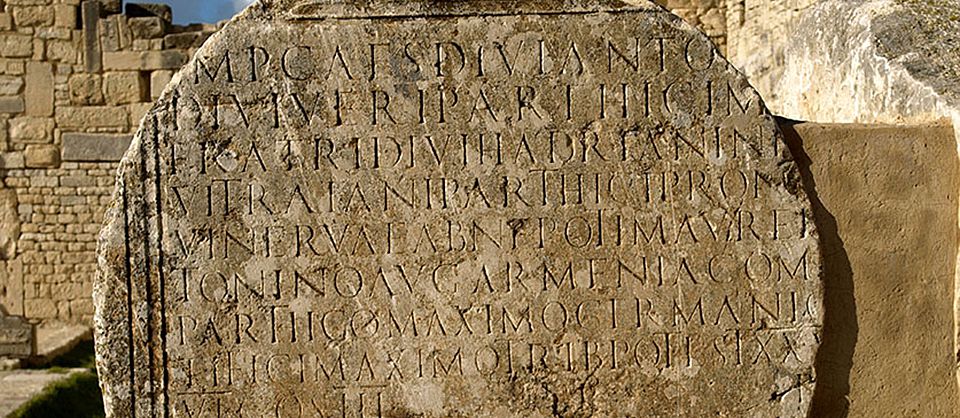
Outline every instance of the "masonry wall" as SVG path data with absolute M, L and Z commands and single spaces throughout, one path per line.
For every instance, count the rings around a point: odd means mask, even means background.
M 170 8 L 129 5 L 125 14 L 121 13 L 120 0 L 0 0 L 0 176 L 3 188 L 0 192 L 0 303 L 8 313 L 48 322 L 89 324 L 92 319 L 91 286 L 96 270 L 96 242 L 103 215 L 111 200 L 116 166 L 141 118 L 175 72 L 217 27 L 213 25 L 172 26 Z

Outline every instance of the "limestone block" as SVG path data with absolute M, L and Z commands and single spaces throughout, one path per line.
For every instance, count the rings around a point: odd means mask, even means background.
M 36 326 L 23 316 L 16 316 L 8 314 L 5 307 L 0 310 L 0 347 L 0 358 L 8 362 L 12 359 L 25 359 L 34 355 L 37 347 Z M 33 376 L 29 379 L 16 379 L 16 375 L 0 377 L 0 382 L 6 389 L 4 402 L 0 404 L 0 410 L 8 411 L 15 408 L 8 408 L 6 404 L 10 401 L 11 396 L 15 399 L 21 396 L 25 398 L 37 393 L 41 387 L 55 380 L 42 375 L 43 379 L 39 385 L 34 383 L 37 379 Z M 3 294 L 7 293 L 6 285 L 0 280 L 0 290 Z M 20 402 L 14 401 L 15 406 Z
M 17 95 L 21 93 L 24 82 L 22 77 L 14 76 L 0 76 L 0 96 L 12 96 Z
M 47 42 L 47 56 L 50 61 L 68 64 L 79 64 L 82 60 L 81 47 L 78 41 L 58 40 Z
M 103 55 L 103 61 L 104 69 L 110 71 L 118 70 L 121 71 L 142 70 L 144 71 L 165 69 L 176 70 L 182 67 L 187 61 L 187 56 L 184 52 L 176 50 L 165 50 L 163 51 L 140 51 L 118 52 L 105 52 Z
M 702 29 L 710 35 L 723 35 L 726 31 L 726 17 L 722 10 L 714 8 L 705 10 L 700 16 L 699 19 L 702 26 Z
M 46 54 L 45 41 L 37 37 L 34 37 L 33 42 L 33 53 L 31 56 L 31 61 L 38 62 L 42 62 L 46 60 L 45 52 Z
M 22 97 L 0 97 L 0 113 L 4 113 L 13 114 L 20 113 L 24 112 L 25 108 L 24 102 Z
M 102 89 L 102 77 L 97 74 L 76 74 L 69 77 L 68 86 L 71 103 L 78 104 L 87 105 L 104 104 L 104 99 Z
M 112 72 L 106 73 L 103 77 L 103 84 L 104 96 L 107 104 L 113 105 L 135 103 L 148 100 L 148 82 L 146 78 L 141 76 L 140 72 L 130 71 L 122 71 L 120 72 Z
M 41 28 L 36 28 L 34 34 L 35 38 L 46 40 L 67 40 L 71 39 L 73 32 L 71 29 L 58 27 L 45 27 Z
M 83 55 L 84 67 L 87 73 L 96 73 L 100 71 L 102 66 L 100 30 L 100 3 L 93 1 L 84 1 L 81 7 L 82 25 Z
M 59 4 L 54 6 L 55 20 L 55 25 L 62 28 L 72 29 L 76 29 L 77 24 L 78 8 L 77 6 L 68 4 Z
M 7 150 L 11 148 L 10 143 L 8 125 L 8 120 L 11 115 L 7 114 L 0 114 L 0 149 Z
M 133 39 L 130 50 L 135 51 L 147 51 L 151 50 L 151 40 L 147 39 Z
M 121 38 L 120 26 L 118 22 L 123 16 L 118 15 L 98 20 L 100 42 L 99 43 L 103 51 L 114 52 L 121 50 L 125 48 L 125 44 Z
M 0 155 L 0 169 L 20 169 L 25 167 L 24 157 L 22 152 L 2 152 Z
M 24 312 L 23 304 L 24 300 L 25 288 L 23 280 L 23 264 L 21 260 L 17 259 L 13 259 L 0 264 L 0 280 L 6 288 L 6 294 L 0 294 L 0 302 L 7 310 L 9 314 L 22 316 Z
M 52 143 L 53 139 L 53 134 L 54 122 L 51 118 L 31 117 L 20 117 L 9 120 L 11 140 L 16 142 L 37 143 Z
M 0 188 L 0 260 L 11 260 L 16 257 L 17 241 L 19 240 L 21 224 L 18 213 L 18 207 L 17 190 L 10 188 Z
M 128 19 L 128 22 L 131 32 L 136 39 L 151 39 L 163 37 L 167 29 L 167 21 L 159 17 L 154 16 L 152 17 L 133 17 Z
M 50 7 L 32 6 L 30 7 L 17 7 L 13 9 L 13 13 L 14 21 L 18 27 L 51 26 L 54 24 L 55 17 L 54 10 Z
M 28 35 L 10 34 L 0 34 L 0 56 L 5 57 L 29 57 L 33 55 L 33 41 L 32 37 Z
M 11 14 L 7 13 L 0 13 L 0 31 L 8 31 L 12 30 L 13 26 L 13 20 Z
M 862 4 L 867 3 L 880 4 L 878 2 L 823 0 L 777 0 L 749 1 L 729 0 L 726 14 L 727 38 L 726 54 L 732 63 L 745 73 L 775 113 L 779 115 L 781 90 L 776 84 L 782 76 L 783 65 L 799 60 L 795 54 L 786 54 L 785 49 L 790 39 L 798 36 L 797 26 L 815 4 Z M 820 22 L 817 26 L 823 29 L 838 29 L 849 36 L 854 32 L 845 28 L 856 23 L 856 19 L 851 18 L 838 22 Z M 794 84 L 786 88 L 791 91 L 796 91 L 798 86 Z
M 149 102 L 142 103 L 136 103 L 127 105 L 128 114 L 132 125 L 136 125 L 138 126 L 143 118 L 149 111 L 153 107 L 153 103 Z
M 58 128 L 66 130 L 76 130 L 96 128 L 110 128 L 127 129 L 129 125 L 127 112 L 125 108 L 121 106 L 86 106 L 82 107 L 68 106 L 59 106 L 56 111 L 56 121 Z
M 52 319 L 57 317 L 58 312 L 56 302 L 52 300 L 44 298 L 39 298 L 26 300 L 24 304 L 25 316 L 30 318 L 43 319 Z
M 163 90 L 170 81 L 174 73 L 172 70 L 158 70 L 152 72 L 150 79 L 151 100 L 155 100 L 159 98 Z
M 34 116 L 52 116 L 54 109 L 54 80 L 52 64 L 44 62 L 31 62 L 27 63 L 26 67 L 24 96 L 27 115 Z
M 47 168 L 59 166 L 61 160 L 60 157 L 60 148 L 55 145 L 28 145 L 24 151 L 25 165 L 28 168 Z
M 19 59 L 0 59 L 0 73 L 8 75 L 20 75 L 22 76 L 25 72 L 25 62 Z M 4 69 L 4 63 L 6 64 Z
M 133 136 L 126 134 L 95 134 L 73 133 L 63 133 L 62 138 L 63 149 L 62 154 L 62 160 L 68 162 L 80 161 L 85 162 L 110 161 L 119 161 L 130 144 Z

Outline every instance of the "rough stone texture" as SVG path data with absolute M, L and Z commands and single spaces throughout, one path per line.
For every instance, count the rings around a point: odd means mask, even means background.
M 960 17 L 960 5 L 954 2 L 904 2 L 883 0 L 879 1 L 830 1 L 821 3 L 807 12 L 792 36 L 784 40 L 786 52 L 792 59 L 772 68 L 770 75 L 778 92 L 771 102 L 781 115 L 791 118 L 823 122 L 904 123 L 930 122 L 955 115 L 960 99 L 960 90 L 957 85 L 960 57 L 956 52 L 957 40 L 939 35 L 956 33 L 960 26 L 951 16 Z
M 919 123 L 951 118 L 960 143 L 960 45 L 956 34 L 960 29 L 960 4 L 952 1 L 934 0 L 915 1 L 897 0 L 877 1 L 826 1 L 809 10 L 786 42 L 785 52 L 792 58 L 776 69 L 779 96 L 773 99 L 773 107 L 786 117 L 822 122 Z M 956 310 L 954 323 L 955 343 L 953 350 L 957 358 L 954 368 L 960 383 L 960 291 L 954 294 Z M 960 290 L 960 272 L 953 287 Z
M 958 233 L 956 226 L 960 174 L 953 131 L 949 125 L 908 127 L 818 124 L 781 125 L 804 175 L 805 187 L 810 192 L 824 256 L 824 332 L 817 362 L 817 388 L 810 417 L 957 417 L 960 392 L 953 376 L 957 359 L 953 347 L 953 282 Z
M 14 189 L 4 188 L 0 190 L 0 260 L 13 260 L 16 256 L 16 248 L 20 233 L 20 226 L 17 209 L 18 207 L 17 196 Z M 9 290 L 11 294 L 16 292 L 17 290 L 22 291 L 19 286 L 4 286 L 4 289 Z M 7 312 L 13 314 L 19 313 L 18 311 L 8 310 Z M 9 285 L 9 281 L 5 280 L 3 282 Z
M 52 116 L 54 111 L 54 77 L 51 63 L 35 62 L 30 62 L 26 64 L 25 87 L 24 97 L 26 108 L 26 114 L 32 116 Z
M 21 316 L 12 316 L 0 309 L 0 357 L 23 358 L 31 356 L 35 351 L 35 326 Z
M 739 69 L 744 72 L 752 84 L 764 98 L 765 102 L 775 114 L 779 114 L 780 91 L 778 84 L 784 65 L 796 58 L 785 52 L 787 41 L 796 32 L 796 28 L 809 9 L 824 0 L 725 0 L 726 25 L 724 31 L 726 42 L 726 57 Z
M 616 2 L 321 3 L 289 0 L 255 4 L 206 43 L 170 85 L 144 121 L 121 165 L 117 193 L 101 235 L 100 272 L 95 286 L 97 353 L 108 416 L 276 416 L 322 415 L 381 416 L 717 416 L 806 417 L 816 380 L 813 368 L 821 322 L 820 253 L 810 207 L 789 151 L 759 96 L 702 33 L 650 3 L 632 5 Z
M 19 97 L 0 97 L 0 113 L 20 113 L 24 111 L 25 107 L 23 99 Z
M 62 156 L 64 161 L 118 161 L 129 147 L 132 137 L 125 134 L 64 134 L 62 138 L 63 149 Z
M 22 117 L 10 119 L 10 135 L 13 140 L 26 143 L 52 142 L 52 132 L 54 125 L 52 121 L 45 118 Z
M 138 71 L 124 71 L 120 72 L 108 73 L 103 80 L 103 87 L 106 103 L 112 105 L 136 103 L 147 100 L 148 90 L 148 81 L 143 78 Z
M 38 168 L 55 167 L 60 164 L 60 148 L 54 145 L 28 145 L 25 150 L 24 154 L 25 160 L 25 166 L 28 168 Z
M 104 100 L 102 88 L 102 76 L 95 74 L 76 74 L 70 77 L 68 85 L 71 104 L 92 105 L 103 104 Z

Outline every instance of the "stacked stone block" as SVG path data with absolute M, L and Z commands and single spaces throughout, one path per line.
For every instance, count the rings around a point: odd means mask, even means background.
M 732 4 L 746 0 L 656 0 L 654 1 L 682 18 L 687 22 L 705 32 L 722 51 L 726 51 L 727 41 L 727 10 Z
M 0 176 L 3 188 L 0 192 L 0 303 L 7 312 L 50 323 L 90 323 L 92 318 L 91 285 L 96 270 L 95 247 L 103 215 L 111 201 L 116 166 L 145 112 L 175 72 L 217 27 L 213 25 L 179 26 L 172 24 L 172 11 L 168 6 L 128 4 L 124 11 L 119 0 L 0 0 Z

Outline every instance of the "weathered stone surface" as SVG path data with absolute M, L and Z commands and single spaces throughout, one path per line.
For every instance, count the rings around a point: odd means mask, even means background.
M 92 1 L 88 0 L 83 2 L 81 6 L 81 11 L 83 23 L 83 51 L 84 69 L 89 73 L 94 73 L 99 72 L 102 68 L 101 43 L 99 37 L 99 20 L 102 6 L 104 2 Z
M 781 125 L 788 143 L 802 150 L 795 152 L 800 168 L 811 176 L 803 178 L 813 197 L 814 216 L 820 232 L 825 286 L 825 322 L 817 369 L 817 388 L 810 417 L 910 417 L 955 418 L 960 397 L 956 380 L 956 352 L 953 347 L 953 286 L 958 237 L 957 220 L 960 171 L 953 128 L 948 125 L 906 126 L 802 123 Z
M 130 27 L 131 32 L 136 39 L 151 39 L 163 37 L 167 29 L 166 30 L 167 21 L 160 17 L 153 16 L 151 17 L 134 17 L 127 20 Z
M 575 2 L 327 3 L 280 0 L 256 3 L 205 44 L 147 116 L 121 165 L 118 191 L 101 236 L 95 298 L 98 359 L 108 416 L 235 416 L 412 416 L 679 416 L 807 417 L 815 381 L 813 366 L 821 322 L 820 254 L 810 206 L 788 149 L 760 97 L 704 36 L 653 4 Z
M 20 94 L 24 83 L 22 77 L 12 76 L 0 76 L 0 95 L 5 96 L 11 96 Z
M 99 6 L 104 14 L 118 14 L 122 12 L 122 0 L 99 0 Z
M 60 164 L 60 148 L 54 145 L 28 145 L 25 150 L 24 154 L 25 160 L 25 166 L 29 168 L 46 168 L 55 167 Z
M 140 72 L 132 71 L 124 71 L 120 72 L 110 72 L 103 76 L 103 86 L 106 102 L 110 105 L 136 103 L 145 100 L 148 93 L 147 79 L 141 77 Z
M 777 91 L 775 105 L 780 114 L 791 118 L 827 123 L 930 123 L 945 117 L 953 117 L 955 126 L 960 126 L 960 54 L 955 35 L 960 29 L 960 3 L 948 0 L 907 1 L 903 0 L 820 1 L 799 18 L 790 36 L 781 40 L 783 50 L 790 58 L 770 67 L 765 76 L 773 81 L 772 89 Z
M 13 9 L 13 18 L 17 26 L 27 27 L 36 26 L 52 26 L 55 18 L 53 8 L 46 6 L 28 6 L 26 7 L 18 7 Z
M 0 97 L 0 113 L 8 113 L 12 114 L 19 113 L 23 112 L 25 109 L 24 100 L 20 97 Z
M 17 241 L 19 238 L 21 230 L 21 225 L 17 212 L 18 200 L 16 190 L 9 188 L 0 188 L 0 259 L 5 261 L 14 259 L 16 255 Z M 2 303 L 7 309 L 7 313 L 15 314 L 20 312 L 11 310 L 14 306 L 7 306 Z M 9 284 L 8 282 L 13 280 L 0 280 L 0 283 Z M 10 286 L 11 291 L 15 288 L 22 286 Z M 9 286 L 3 286 L 5 291 Z M 6 274 L 4 278 L 10 278 Z M 8 295 L 13 297 L 16 295 Z
M 186 62 L 188 57 L 183 51 L 175 50 L 165 50 L 163 51 L 146 51 L 138 52 L 134 51 L 116 52 L 108 52 L 103 54 L 104 64 L 104 69 L 112 71 L 137 70 L 156 70 L 169 69 L 176 70 L 182 67 Z
M 23 317 L 8 315 L 1 305 L 0 308 L 0 357 L 8 357 L 23 358 L 31 356 L 35 350 L 35 343 L 34 326 Z
M 54 127 L 54 123 L 52 119 L 31 117 L 18 117 L 10 120 L 10 136 L 13 141 L 34 143 L 39 142 L 52 142 L 52 132 Z
M 70 95 L 71 103 L 76 104 L 86 105 L 103 104 L 104 100 L 102 89 L 102 77 L 97 74 L 75 74 L 68 79 L 68 90 Z
M 26 67 L 24 99 L 25 97 L 26 114 L 32 116 L 52 116 L 54 111 L 54 79 L 52 66 L 50 63 L 34 62 L 27 62 Z
M 0 37 L 0 56 L 5 57 L 28 57 L 32 55 L 33 51 L 33 44 L 32 39 L 29 35 L 9 34 L 2 34 Z
M 159 70 L 151 73 L 150 80 L 150 90 L 151 100 L 157 100 L 160 96 L 166 86 L 171 80 L 174 72 L 170 70 Z
M 123 128 L 127 127 L 129 122 L 127 112 L 123 107 L 117 106 L 97 106 L 77 107 L 61 106 L 57 108 L 56 119 L 58 127 L 69 130 L 97 127 L 104 128 Z
M 132 137 L 129 135 L 101 134 L 63 133 L 62 138 L 63 148 L 62 157 L 63 161 L 119 161 L 125 152 L 129 147 Z
M 55 21 L 55 25 L 58 27 L 70 29 L 76 29 L 77 27 L 78 6 L 66 4 L 54 5 Z

